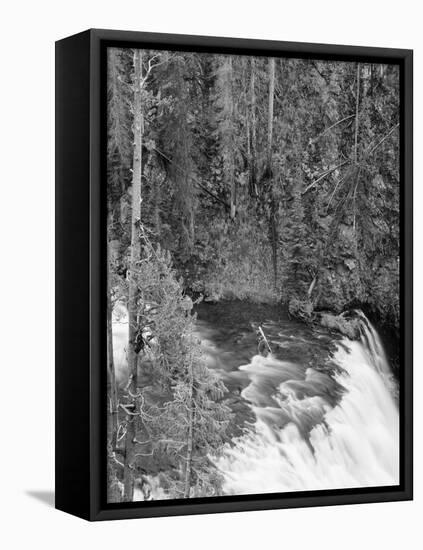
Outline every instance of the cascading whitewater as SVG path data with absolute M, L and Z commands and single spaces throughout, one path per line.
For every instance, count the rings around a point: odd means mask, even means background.
M 267 357 L 255 356 L 249 364 L 239 368 L 249 374 L 250 383 L 241 395 L 250 403 L 256 417 L 255 426 L 228 446 L 216 464 L 224 476 L 224 494 L 240 494 L 397 485 L 399 481 L 399 418 L 394 381 L 379 336 L 363 313 L 356 312 L 360 319 L 362 337 L 360 341 L 342 340 L 333 359 L 337 367 L 331 376 L 313 369 Z M 332 398 L 335 391 L 340 395 L 335 402 Z M 269 394 L 272 387 L 277 389 Z

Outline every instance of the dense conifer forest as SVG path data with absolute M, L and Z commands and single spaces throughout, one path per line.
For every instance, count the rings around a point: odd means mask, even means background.
M 233 301 L 280 309 L 294 322 L 330 329 L 356 339 L 357 323 L 340 314 L 357 307 L 395 335 L 399 329 L 399 66 L 309 59 L 275 58 L 109 48 L 108 52 L 107 238 L 108 242 L 108 497 L 111 502 L 157 498 L 182 498 L 222 495 L 224 479 L 214 460 L 237 431 L 237 412 L 225 396 L 228 391 L 220 375 L 206 364 L 196 329 L 196 309 Z M 118 364 L 115 331 L 121 321 L 127 323 L 125 358 Z

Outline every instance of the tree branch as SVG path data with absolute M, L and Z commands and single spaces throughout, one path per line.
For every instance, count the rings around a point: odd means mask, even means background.
M 154 59 L 155 59 L 160 56 L 157 54 L 155 55 L 149 59 L 145 76 L 141 79 L 140 83 L 140 87 L 143 88 L 152 70 L 157 67 L 163 64 L 166 60 L 163 60 L 159 62 L 155 63 L 153 63 Z
M 387 134 L 371 149 L 367 152 L 366 151 L 366 156 L 368 156 L 372 154 L 391 134 L 399 127 L 400 123 L 397 123 L 397 124 L 393 126 Z
M 335 195 L 339 185 L 346 179 L 348 172 L 347 170 L 347 174 L 345 174 L 342 178 L 338 180 L 331 195 L 330 199 L 326 208 L 326 212 L 328 212 L 328 210 L 333 199 Z
M 351 161 L 347 160 L 346 160 L 323 173 L 323 174 L 307 186 L 307 187 L 302 193 L 303 196 L 306 193 L 320 181 L 333 172 Z
M 310 144 L 315 142 L 332 129 L 334 128 L 345 121 L 355 117 L 356 115 L 357 114 L 353 114 L 347 116 L 336 122 L 327 128 L 317 136 L 310 141 Z

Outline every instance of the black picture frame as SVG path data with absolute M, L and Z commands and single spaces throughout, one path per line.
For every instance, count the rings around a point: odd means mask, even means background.
M 100 520 L 332 505 L 408 500 L 412 499 L 413 473 L 412 302 L 412 188 L 413 142 L 412 113 L 413 77 L 413 54 L 411 50 L 206 37 L 92 29 L 56 42 L 56 434 L 56 508 L 88 520 Z M 355 61 L 399 64 L 401 95 L 401 190 L 400 194 L 401 220 L 400 296 L 401 302 L 400 434 L 400 485 L 396 487 L 379 487 L 198 499 L 111 504 L 106 504 L 106 452 L 105 379 L 104 361 L 106 352 L 105 277 L 106 240 L 105 235 L 105 124 L 106 64 L 105 49 L 109 46 L 118 46 L 190 51 Z

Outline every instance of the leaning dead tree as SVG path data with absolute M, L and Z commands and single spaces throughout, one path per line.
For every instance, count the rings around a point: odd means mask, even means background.
M 269 352 L 270 353 L 272 353 L 272 350 L 268 341 L 261 326 L 259 326 L 258 329 L 259 332 L 262 340 L 260 341 L 262 342 L 266 345 L 265 346 Z

